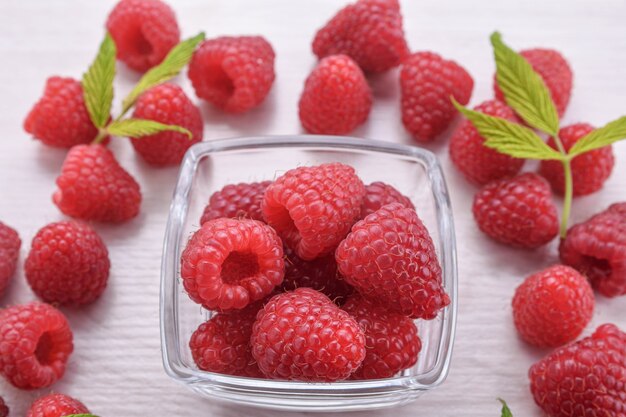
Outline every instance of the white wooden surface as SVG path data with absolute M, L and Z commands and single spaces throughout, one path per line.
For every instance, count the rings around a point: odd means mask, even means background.
M 110 285 L 100 302 L 80 310 L 65 309 L 75 333 L 75 349 L 64 379 L 51 388 L 83 400 L 92 411 L 104 417 L 175 416 L 275 416 L 275 412 L 245 409 L 200 398 L 171 381 L 162 370 L 158 326 L 158 291 L 161 244 L 171 191 L 177 174 L 176 169 L 153 170 L 137 159 L 126 140 L 117 138 L 111 146 L 121 162 L 141 183 L 144 199 L 141 216 L 124 226 L 96 226 L 109 246 L 112 266 Z M 419 1 L 402 0 L 407 38 L 413 50 L 432 49 L 465 65 L 476 81 L 472 104 L 491 97 L 493 66 L 487 35 L 498 28 L 510 44 L 516 47 L 549 46 L 561 49 L 575 70 L 575 89 L 565 122 L 587 121 L 599 125 L 626 113 L 626 81 L 624 74 L 626 43 L 626 3 L 621 0 L 592 2 L 584 1 Z M 529 417 L 541 415 L 528 392 L 527 369 L 546 352 L 527 348 L 514 333 L 509 305 L 514 289 L 525 276 L 556 261 L 556 244 L 534 252 L 517 251 L 492 243 L 479 233 L 472 219 L 470 205 L 475 188 L 467 184 L 450 165 L 445 138 L 430 146 L 442 159 L 451 190 L 458 236 L 460 283 L 460 312 L 456 346 L 450 378 L 444 385 L 403 409 L 357 414 L 368 417 L 379 417 L 392 412 L 398 416 L 499 416 L 495 397 L 507 398 L 516 416 Z M 18 228 L 23 240 L 22 260 L 34 233 L 45 224 L 63 218 L 49 198 L 65 152 L 49 148 L 30 139 L 21 126 L 28 109 L 41 94 L 46 77 L 56 74 L 79 77 L 95 54 L 105 19 L 115 0 L 1 0 L 0 11 L 0 219 Z M 225 34 L 262 34 L 268 38 L 277 52 L 277 81 L 267 101 L 259 108 L 243 116 L 227 116 L 203 105 L 206 139 L 257 134 L 284 134 L 300 132 L 296 108 L 302 83 L 315 61 L 309 46 L 315 31 L 346 1 L 234 0 L 170 0 L 186 37 L 204 29 L 209 37 Z M 354 135 L 411 144 L 400 123 L 397 71 L 371 79 L 376 99 L 369 121 Z M 626 199 L 626 143 L 616 145 L 616 169 L 602 191 L 576 201 L 572 219 L 581 220 L 614 201 Z M 626 327 L 626 299 L 600 300 L 590 329 L 609 320 Z M 32 399 L 51 390 L 20 392 L 1 380 L 0 393 L 10 405 L 15 417 L 23 415 Z M 21 268 L 8 295 L 1 304 L 27 302 L 34 298 L 24 281 Z M 115 96 L 119 100 L 139 76 L 120 66 Z M 179 78 L 191 96 L 192 92 L 185 76 Z

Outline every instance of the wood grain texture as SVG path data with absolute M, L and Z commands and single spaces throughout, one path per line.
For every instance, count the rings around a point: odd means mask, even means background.
M 237 417 L 246 414 L 254 417 L 275 416 L 275 412 L 245 409 L 197 397 L 169 379 L 162 370 L 158 326 L 158 291 L 161 245 L 176 169 L 153 170 L 136 158 L 129 144 L 120 138 L 110 145 L 121 162 L 140 182 L 145 198 L 141 216 L 128 224 L 113 227 L 96 226 L 109 246 L 113 268 L 109 287 L 101 301 L 83 310 L 67 310 L 76 338 L 76 348 L 65 378 L 49 390 L 22 393 L 0 380 L 0 393 L 11 407 L 14 416 L 24 415 L 29 403 L 39 395 L 54 390 L 76 396 L 102 417 L 189 416 Z M 498 28 L 513 47 L 552 46 L 562 51 L 575 70 L 575 90 L 564 123 L 584 121 L 599 125 L 626 113 L 625 97 L 626 33 L 622 17 L 626 15 L 626 2 L 619 0 L 591 2 L 583 0 L 559 1 L 402 1 L 406 31 L 412 50 L 431 49 L 460 62 L 473 74 L 476 84 L 472 104 L 492 97 L 493 62 L 487 35 Z M 546 352 L 530 349 L 518 340 L 512 326 L 509 303 L 515 287 L 530 273 L 556 262 L 556 243 L 532 253 L 514 250 L 490 242 L 475 228 L 470 209 L 474 188 L 466 183 L 450 165 L 445 139 L 428 147 L 441 157 L 451 190 L 458 236 L 460 283 L 460 315 L 451 375 L 443 386 L 393 413 L 398 417 L 499 416 L 497 397 L 506 398 L 516 416 L 541 416 L 529 393 L 526 374 L 529 366 Z M 32 237 L 42 225 L 62 218 L 50 199 L 64 153 L 32 141 L 22 128 L 22 122 L 31 105 L 40 96 L 46 77 L 54 74 L 79 77 L 93 57 L 103 33 L 104 20 L 115 1 L 49 0 L 0 1 L 0 188 L 0 219 L 18 229 L 24 242 L 23 259 Z M 223 34 L 264 34 L 277 50 L 277 81 L 267 101 L 259 108 L 243 116 L 227 116 L 202 104 L 206 139 L 257 134 L 284 134 L 300 132 L 296 106 L 304 79 L 315 62 L 309 46 L 315 32 L 345 1 L 319 0 L 305 2 L 285 0 L 169 0 L 176 11 L 185 38 L 203 30 L 211 37 Z M 372 78 L 375 101 L 369 121 L 354 135 L 411 144 L 400 122 L 397 71 Z M 612 202 L 626 199 L 626 143 L 616 145 L 616 170 L 601 192 L 576 200 L 572 220 L 582 220 Z M 599 299 L 591 328 L 610 321 L 626 327 L 626 299 Z M 26 302 L 34 297 L 25 284 L 21 268 L 4 304 Z M 127 93 L 139 76 L 118 65 L 120 74 L 116 86 L 116 104 Z M 357 413 L 365 417 L 382 417 L 391 411 Z M 185 75 L 178 80 L 192 97 L 193 93 Z

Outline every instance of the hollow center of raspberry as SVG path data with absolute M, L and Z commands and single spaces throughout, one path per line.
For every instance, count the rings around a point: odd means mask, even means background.
M 274 227 L 284 239 L 288 242 L 289 246 L 294 247 L 298 245 L 301 239 L 300 233 L 294 222 L 294 221 L 289 212 L 286 208 L 282 208 L 280 212 L 273 216 Z
M 153 48 L 151 44 L 142 32 L 141 27 L 137 27 L 130 35 L 128 39 L 132 41 L 129 43 L 131 48 L 134 49 L 135 54 L 144 55 L 149 55 L 153 52 Z
M 226 103 L 231 97 L 236 89 L 231 78 L 229 77 L 220 64 L 216 64 L 209 66 L 204 74 L 207 87 L 210 88 L 215 100 L 222 103 Z
M 53 342 L 51 337 L 49 333 L 44 333 L 39 339 L 35 352 L 35 355 L 38 361 L 43 365 L 48 364 L 51 360 L 51 354 L 53 350 Z
M 587 276 L 593 280 L 601 280 L 606 278 L 610 276 L 612 272 L 611 264 L 606 259 L 602 259 L 590 256 L 583 256 L 582 261 L 582 268 L 580 268 Z
M 249 252 L 231 252 L 222 265 L 221 276 L 224 283 L 235 284 L 246 278 L 256 275 L 259 270 L 258 258 L 256 254 Z

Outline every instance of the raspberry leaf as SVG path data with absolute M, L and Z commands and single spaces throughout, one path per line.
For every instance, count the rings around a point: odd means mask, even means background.
M 176 76 L 190 60 L 198 44 L 205 39 L 205 35 L 203 31 L 197 35 L 181 42 L 173 48 L 159 65 L 151 69 L 143 76 L 135 87 L 124 100 L 122 104 L 122 114 L 125 114 L 133 105 L 139 96 L 145 91 L 151 87 L 164 82 Z
M 164 131 L 173 131 L 185 134 L 191 139 L 193 136 L 191 132 L 187 129 L 176 125 L 168 125 L 151 120 L 141 119 L 131 119 L 133 118 L 119 121 L 115 121 L 108 125 L 106 129 L 109 134 L 116 136 L 132 137 L 135 138 L 152 135 Z
M 611 145 L 613 143 L 626 138 L 626 116 L 622 117 L 609 123 L 604 126 L 593 131 L 576 142 L 569 151 L 569 155 L 572 157 L 592 150 Z
M 497 82 L 505 97 L 507 104 L 515 110 L 528 124 L 553 136 L 558 135 L 559 125 L 558 114 L 550 93 L 543 80 L 533 69 L 526 59 L 506 45 L 502 40 L 500 33 L 496 32 L 491 35 L 491 42 L 493 46 L 497 70 L 496 74 Z
M 506 402 L 502 399 L 498 398 L 498 401 L 500 401 L 502 405 L 501 417 L 513 417 L 513 416 Z
M 109 34 L 107 33 L 100 46 L 99 51 L 94 61 L 83 76 L 82 84 L 85 103 L 92 122 L 99 129 L 105 126 L 109 119 L 113 98 L 113 82 L 115 75 L 115 66 L 116 46 Z

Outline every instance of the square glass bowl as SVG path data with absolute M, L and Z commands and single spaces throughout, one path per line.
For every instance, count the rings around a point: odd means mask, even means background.
M 167 223 L 162 262 L 160 308 L 162 353 L 165 370 L 169 376 L 201 395 L 241 404 L 272 409 L 307 411 L 347 411 L 373 409 L 398 405 L 411 401 L 426 391 L 440 385 L 446 378 L 450 364 L 457 312 L 457 284 L 456 251 L 452 214 L 446 184 L 438 161 L 431 152 L 413 147 L 357 138 L 295 135 L 282 137 L 258 137 L 220 140 L 196 144 L 188 151 L 182 164 Z M 393 378 L 363 381 L 346 381 L 331 383 L 311 383 L 243 378 L 202 371 L 195 366 L 188 344 L 193 331 L 212 314 L 189 299 L 180 281 L 180 255 L 193 232 L 199 228 L 199 220 L 210 195 L 230 183 L 270 180 L 295 167 L 339 161 L 353 166 L 365 184 L 377 181 L 389 183 L 411 199 L 434 240 L 443 272 L 443 283 L 452 303 L 433 320 L 415 322 L 423 345 L 417 364 Z

